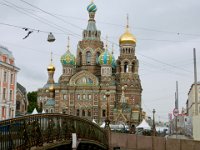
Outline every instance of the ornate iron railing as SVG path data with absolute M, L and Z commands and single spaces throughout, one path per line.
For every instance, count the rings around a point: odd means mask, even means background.
M 88 120 L 84 119 L 74 116 L 63 114 L 37 114 L 35 115 L 30 115 L 22 117 L 10 119 L 8 120 L 0 121 L 0 149 L 2 150 L 7 149 L 5 150 L 12 149 L 29 149 L 32 147 L 40 147 L 48 143 L 61 142 L 65 141 L 67 142 L 71 141 L 72 133 L 76 133 L 79 140 L 84 141 L 92 141 L 97 144 L 101 145 L 103 148 L 108 149 L 108 138 L 106 132 L 97 125 Z

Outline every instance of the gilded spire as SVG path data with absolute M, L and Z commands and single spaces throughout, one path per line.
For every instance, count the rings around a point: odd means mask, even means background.
M 68 35 L 68 39 L 67 48 L 67 52 L 71 51 L 70 50 L 70 39 Z
M 114 53 L 114 44 L 112 42 L 112 56 Z
M 129 27 L 129 15 L 127 13 L 127 23 L 126 28 L 128 31 Z
M 106 34 L 106 42 L 105 45 L 107 51 L 108 49 L 108 36 Z

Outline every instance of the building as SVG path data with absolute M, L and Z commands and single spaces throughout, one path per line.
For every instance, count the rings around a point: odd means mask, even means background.
M 20 69 L 15 66 L 14 58 L 11 51 L 9 51 L 6 47 L 0 46 L 0 120 L 1 120 L 7 119 L 15 117 L 16 103 L 16 85 L 17 73 L 19 70 Z
M 195 86 L 196 85 L 192 84 L 190 89 L 188 93 L 188 99 L 186 103 L 187 107 L 186 105 L 188 115 L 190 116 L 194 116 L 195 114 Z M 198 114 L 200 114 L 200 82 L 197 82 L 197 91 L 198 105 Z
M 139 64 L 137 57 L 135 55 L 136 39 L 131 32 L 130 34 L 128 22 L 124 33 L 119 37 L 119 48 L 120 54 L 116 61 L 112 50 L 108 50 L 108 43 L 104 44 L 101 38 L 101 31 L 96 28 L 95 15 L 97 8 L 95 4 L 92 1 L 87 8 L 89 14 L 89 18 L 87 28 L 82 33 L 82 40 L 78 42 L 76 57 L 70 52 L 69 40 L 68 39 L 67 51 L 62 55 L 60 60 L 62 64 L 63 71 L 57 83 L 54 82 L 54 77 L 55 67 L 52 62 L 52 58 L 50 64 L 47 69 L 48 73 L 48 80 L 43 88 L 38 89 L 38 106 L 48 112 L 64 113 L 84 117 L 90 120 L 94 119 L 96 122 L 101 123 L 108 117 L 111 122 L 116 123 L 122 122 L 136 124 L 142 120 L 141 96 L 142 90 L 141 84 L 138 72 Z
M 16 116 L 21 116 L 26 114 L 27 113 L 28 105 L 28 101 L 26 88 L 21 85 L 21 84 L 17 82 L 17 87 L 16 102 Z

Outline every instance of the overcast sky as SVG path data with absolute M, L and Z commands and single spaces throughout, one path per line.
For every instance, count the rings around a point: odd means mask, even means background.
M 156 108 L 156 120 L 167 120 L 169 114 L 174 108 L 174 98 L 176 87 L 176 80 L 179 84 L 179 108 L 185 107 L 188 92 L 194 80 L 193 68 L 193 48 L 196 48 L 198 72 L 198 77 L 200 77 L 200 0 L 106 0 L 93 0 L 97 6 L 96 20 L 97 28 L 101 30 L 103 42 L 107 34 L 110 42 L 109 46 L 110 50 L 113 42 L 115 57 L 117 59 L 119 52 L 118 42 L 120 35 L 124 33 L 124 27 L 126 24 L 126 14 L 129 14 L 131 31 L 137 38 L 136 54 L 139 60 L 139 73 L 143 89 L 142 96 L 142 106 L 147 115 L 152 116 L 152 109 Z M 56 68 L 55 77 L 56 83 L 61 73 L 62 67 L 60 61 L 60 56 L 66 52 L 67 36 L 70 35 L 71 43 L 71 52 L 76 55 L 77 44 L 82 38 L 82 30 L 87 27 L 88 13 L 86 8 L 90 2 L 89 0 L 33 0 L 0 0 L 0 45 L 5 46 L 12 51 L 15 58 L 16 66 L 20 68 L 18 75 L 18 82 L 22 84 L 28 91 L 32 91 L 42 87 L 47 81 L 47 73 L 46 69 L 50 62 L 50 52 L 53 51 L 53 62 Z M 57 39 L 54 43 L 47 42 L 48 32 L 52 32 Z M 24 39 L 28 31 L 23 30 L 22 27 L 30 28 L 38 30 L 30 34 L 28 38 Z M 15 27 L 1 24 L 2 23 L 17 26 Z M 30 5 L 24 2 L 28 2 Z

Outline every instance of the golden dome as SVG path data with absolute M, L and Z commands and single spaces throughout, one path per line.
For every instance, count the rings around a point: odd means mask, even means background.
M 133 34 L 130 33 L 128 29 L 129 28 L 127 28 L 125 33 L 120 36 L 119 43 L 122 44 L 135 44 L 136 43 L 136 39 Z
M 47 69 L 49 71 L 55 71 L 55 68 L 53 64 L 50 64 Z

